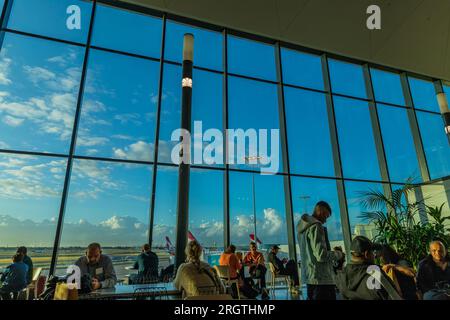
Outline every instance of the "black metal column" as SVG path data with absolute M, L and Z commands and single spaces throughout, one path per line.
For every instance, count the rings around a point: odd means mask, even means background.
M 177 215 L 177 230 L 176 253 L 176 260 L 175 267 L 178 268 L 185 260 L 185 255 L 184 251 L 186 246 L 189 220 L 189 189 L 190 167 L 190 159 L 191 145 L 190 140 L 185 142 L 183 136 L 180 152 L 179 177 L 178 184 Z M 192 92 L 193 57 L 193 34 L 185 34 L 184 39 L 183 51 L 182 82 L 181 129 L 190 133 L 191 129 L 191 114 Z M 186 163 L 184 160 L 185 155 L 188 155 Z

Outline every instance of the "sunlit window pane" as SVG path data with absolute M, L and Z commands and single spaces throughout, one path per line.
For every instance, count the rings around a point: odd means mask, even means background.
M 69 149 L 74 121 L 74 117 L 77 103 L 84 49 L 78 47 L 6 33 L 0 56 L 0 148 L 9 149 L 58 153 L 67 153 Z
M 386 155 L 390 178 L 392 181 L 401 182 L 405 182 L 408 178 L 412 178 L 416 181 L 420 181 L 421 179 L 419 166 L 406 109 L 393 107 L 385 105 L 379 104 L 377 106 L 380 125 Z
M 334 100 L 336 120 L 344 177 L 348 178 L 380 180 L 381 179 L 377 156 L 368 104 L 364 101 L 335 97 Z
M 34 260 L 35 267 L 49 268 L 59 212 L 66 168 L 66 159 L 59 158 L 0 154 L 0 239 L 1 247 L 8 247 L 12 249 L 2 249 L 0 256 L 0 268 L 9 265 L 17 247 L 23 245 L 29 247 L 29 254 Z M 40 251 L 36 248 L 45 248 Z
M 159 58 L 160 54 L 162 27 L 162 23 L 161 19 L 111 7 L 102 5 L 98 5 L 96 9 L 96 14 L 93 34 L 92 45 L 102 47 L 108 48 L 151 57 Z
M 119 280 L 128 273 L 125 267 L 133 262 L 140 246 L 148 241 L 148 232 L 152 173 L 151 166 L 112 163 L 88 160 L 75 160 L 72 170 L 71 180 L 65 215 L 58 260 L 58 267 L 60 268 L 72 263 L 83 254 L 88 244 L 92 242 L 99 242 L 104 248 L 103 252 L 122 262 L 114 264 Z M 66 254 L 69 247 L 73 248 L 71 254 Z M 129 252 L 124 257 L 124 251 Z
M 326 99 L 324 94 L 303 90 L 285 87 L 284 90 L 289 150 L 290 162 L 290 169 L 292 173 L 329 176 L 334 176 L 334 169 L 327 110 Z
M 248 250 L 248 246 L 250 241 L 250 235 L 256 233 L 256 237 L 264 244 L 277 244 L 281 246 L 282 251 L 287 252 L 287 239 L 286 216 L 284 201 L 284 196 L 283 177 L 274 175 L 264 175 L 248 173 L 230 172 L 230 222 L 231 242 L 242 250 Z
M 439 107 L 436 96 L 436 93 L 433 82 L 411 77 L 409 77 L 409 82 L 411 94 L 413 99 L 414 107 L 417 109 L 421 109 L 430 111 L 439 112 Z
M 389 72 L 377 69 L 370 69 L 371 73 L 372 83 L 375 97 L 376 101 L 390 103 L 400 105 L 405 105 L 405 101 L 403 93 L 402 88 L 401 82 L 399 74 Z
M 263 79 L 276 81 L 275 50 L 273 46 L 268 44 L 231 36 L 228 36 L 228 64 L 229 72 Z
M 8 28 L 17 30 L 51 37 L 71 41 L 82 43 L 86 42 L 89 29 L 92 7 L 92 1 L 76 0 L 14 0 L 8 24 Z
M 92 50 L 90 58 L 77 142 L 77 154 L 130 160 L 153 161 L 156 110 L 158 99 L 158 89 L 159 63 L 142 59 L 124 56 L 96 50 Z
M 156 250 L 164 250 L 167 254 L 167 259 L 169 259 L 169 255 L 170 253 L 174 255 L 176 242 L 177 205 L 178 183 L 178 168 L 174 167 L 168 167 L 159 165 L 157 169 L 155 196 L 155 206 L 152 239 L 152 247 Z
M 200 243 L 204 248 L 214 250 L 223 250 L 223 216 L 223 172 L 216 170 L 208 170 L 192 169 L 190 175 L 189 208 L 189 229 L 191 233 Z M 203 258 L 207 260 L 208 256 Z
M 279 172 L 283 172 L 281 150 L 279 140 L 271 136 L 272 130 L 274 134 L 279 133 L 278 100 L 276 85 L 234 77 L 229 77 L 229 88 L 228 92 L 229 104 L 228 109 L 229 115 L 229 128 L 234 130 L 241 129 L 245 131 L 249 130 L 249 137 L 256 137 L 256 139 L 246 138 L 245 151 L 245 156 L 249 156 L 251 150 L 250 145 L 250 141 L 255 141 L 259 139 L 259 132 L 267 132 L 267 139 L 262 139 L 258 142 L 266 143 L 267 147 L 267 152 L 256 144 L 251 144 L 258 150 L 258 154 L 262 159 L 258 165 L 265 168 L 269 171 Z M 238 139 L 233 139 L 235 140 L 233 164 L 236 167 L 255 170 L 255 166 L 242 164 L 245 160 L 238 151 Z M 260 163 L 266 161 L 268 164 Z M 250 135 L 251 131 L 255 135 Z
M 445 133 L 443 120 L 441 116 L 424 112 L 417 111 L 416 113 L 427 161 L 428 166 L 430 173 L 431 179 L 436 179 L 450 175 L 450 149 L 448 139 Z
M 330 73 L 332 92 L 347 95 L 360 98 L 367 98 L 367 96 L 364 78 L 363 69 L 361 65 L 354 64 L 342 61 L 331 59 L 328 60 L 329 66 L 329 71 Z
M 281 53 L 283 72 L 283 79 L 284 83 L 321 90 L 324 90 L 323 75 L 322 70 L 321 57 L 313 54 L 305 53 L 284 48 L 282 48 Z

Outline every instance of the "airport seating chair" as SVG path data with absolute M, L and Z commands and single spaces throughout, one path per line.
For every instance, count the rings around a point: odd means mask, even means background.
M 43 270 L 43 268 L 39 267 L 37 268 L 33 268 L 33 273 L 31 281 L 31 283 L 27 286 L 26 291 L 26 299 L 28 300 L 33 299 L 36 297 L 37 297 L 35 293 L 36 287 L 37 282 Z
M 285 275 L 277 274 L 275 266 L 274 267 L 273 263 L 269 262 L 268 264 L 269 266 L 269 270 L 271 278 L 270 279 L 270 291 L 273 298 L 275 298 L 275 284 L 277 279 L 281 279 L 286 282 L 286 287 L 289 293 L 290 288 L 290 284 L 291 282 L 290 277 L 289 275 Z
M 223 282 L 226 288 L 230 288 L 230 290 L 232 290 L 232 286 L 234 283 L 237 289 L 237 293 L 238 299 L 240 299 L 239 280 L 240 279 L 231 279 L 230 276 L 230 271 L 229 266 L 219 265 L 214 266 L 214 267 L 219 277 Z

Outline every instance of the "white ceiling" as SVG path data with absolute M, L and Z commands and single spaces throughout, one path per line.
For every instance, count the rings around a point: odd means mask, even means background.
M 450 80 L 450 0 L 123 0 L 163 11 L 239 30 L 273 38 L 317 49 L 439 78 Z M 382 12 L 382 29 L 371 31 L 366 28 L 366 8 L 372 4 L 380 5 Z

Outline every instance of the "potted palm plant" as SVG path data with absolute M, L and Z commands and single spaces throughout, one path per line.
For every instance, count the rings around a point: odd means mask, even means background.
M 418 186 L 411 183 L 412 179 L 408 179 L 407 183 L 397 189 L 393 190 L 391 196 L 386 196 L 383 192 L 371 189 L 368 191 L 361 192 L 361 204 L 366 211 L 362 213 L 360 217 L 373 224 L 376 230 L 375 235 L 372 240 L 377 243 L 390 245 L 393 248 L 405 259 L 409 261 L 416 267 L 419 261 L 427 255 L 428 245 L 430 241 L 438 239 L 444 242 L 448 246 L 450 244 L 449 229 L 445 225 L 446 220 L 450 220 L 449 216 L 443 217 L 443 210 L 444 204 L 438 207 L 425 206 L 425 201 L 429 198 L 417 200 L 413 197 L 414 189 Z

